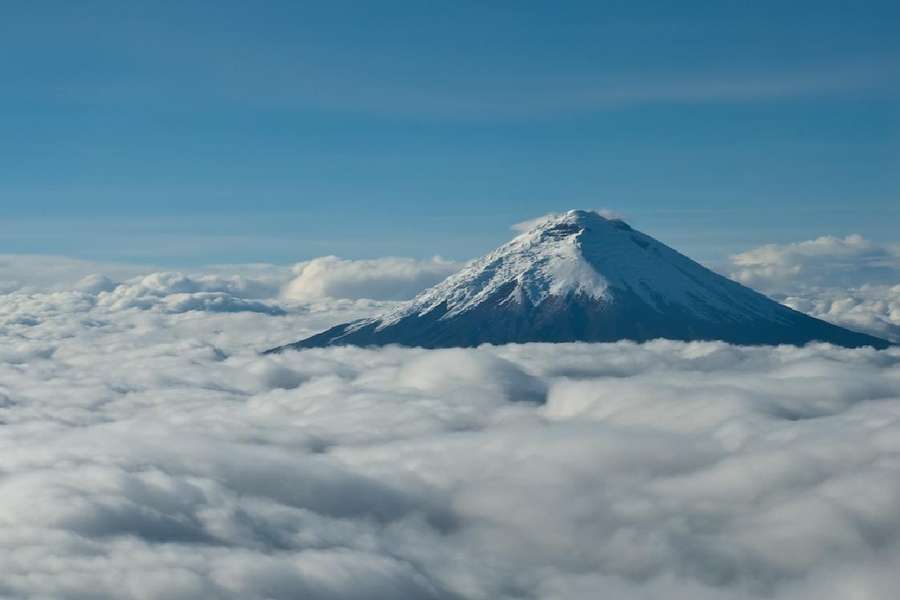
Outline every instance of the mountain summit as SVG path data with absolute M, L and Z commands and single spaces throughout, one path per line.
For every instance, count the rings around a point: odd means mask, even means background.
M 539 219 L 524 233 L 392 311 L 376 317 L 338 325 L 318 335 L 271 351 L 339 345 L 367 346 L 393 344 L 431 348 L 529 342 L 606 342 L 626 339 L 640 341 L 661 338 L 681 340 L 720 340 L 737 344 L 801 344 L 816 340 L 849 347 L 868 345 L 883 349 L 889 342 L 839 327 L 793 310 L 708 269 L 618 219 L 605 218 L 596 212 L 576 210 Z

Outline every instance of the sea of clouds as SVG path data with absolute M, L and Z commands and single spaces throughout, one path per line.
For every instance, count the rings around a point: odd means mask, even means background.
M 900 349 L 754 348 L 715 343 L 532 344 L 457 350 L 332 348 L 261 357 L 260 351 L 387 308 L 456 268 L 447 261 L 317 259 L 291 267 L 264 265 L 219 266 L 188 274 L 51 257 L 1 256 L 0 278 L 0 598 L 453 599 L 893 599 L 900 588 Z M 814 315 L 900 341 L 900 279 L 895 249 L 854 238 L 821 238 L 808 243 L 758 248 L 732 258 L 732 275 Z M 829 266 L 849 255 L 877 257 L 867 279 Z

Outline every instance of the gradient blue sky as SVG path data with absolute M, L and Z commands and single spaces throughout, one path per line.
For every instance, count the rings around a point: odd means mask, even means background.
M 0 253 L 45 253 L 170 265 L 256 261 L 287 262 L 330 253 L 347 257 L 440 255 L 461 260 L 482 253 L 510 237 L 509 224 L 541 214 L 571 208 L 609 208 L 625 214 L 635 226 L 707 262 L 758 244 L 856 232 L 875 240 L 896 240 L 900 213 L 900 2 L 849 2 L 51 2 L 0 2 Z

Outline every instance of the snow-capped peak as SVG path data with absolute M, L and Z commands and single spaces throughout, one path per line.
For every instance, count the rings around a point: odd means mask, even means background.
M 615 218 L 607 218 L 593 211 L 575 210 L 534 220 L 520 235 L 389 313 L 364 320 L 336 325 L 331 329 L 286 347 L 301 348 L 348 344 L 381 345 L 394 343 L 427 347 L 469 346 L 484 343 L 643 340 L 665 337 L 673 339 L 720 339 L 736 343 L 805 343 L 812 340 L 823 340 L 853 347 L 864 345 L 884 346 L 886 342 L 830 325 L 796 312 L 706 268 Z
M 581 238 L 588 231 L 601 227 L 628 227 L 622 223 L 610 221 L 594 212 L 574 210 L 565 213 L 549 215 L 533 222 L 530 228 L 494 251 L 469 263 L 461 270 L 381 319 L 382 327 L 411 314 L 424 314 L 445 303 L 447 317 L 463 312 L 496 295 L 499 290 L 511 288 L 503 302 L 526 303 L 535 307 L 550 296 L 562 296 L 572 293 L 582 294 L 600 301 L 608 297 L 609 282 L 584 258 Z

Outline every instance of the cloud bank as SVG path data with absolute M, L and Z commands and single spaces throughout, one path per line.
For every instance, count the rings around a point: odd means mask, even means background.
M 412 298 L 420 291 L 439 282 L 460 268 L 461 264 L 436 257 L 425 262 L 406 258 L 388 258 L 364 260 L 344 260 L 332 255 L 297 264 L 294 269 L 296 277 L 288 283 L 283 292 L 283 297 L 290 300 L 308 301 L 329 298 L 400 300 Z
M 0 294 L 19 291 L 69 290 L 85 277 L 102 277 L 97 273 L 102 273 L 104 278 L 125 279 L 150 272 L 147 267 L 90 261 L 60 256 L 44 255 L 32 255 L 0 254 Z
M 900 284 L 891 286 L 866 284 L 856 288 L 830 288 L 800 291 L 793 294 L 776 294 L 777 299 L 792 308 L 849 328 L 865 332 L 900 343 Z
M 781 245 L 773 244 L 763 246 L 732 256 L 731 261 L 734 268 L 731 274 L 733 278 L 749 286 L 769 290 L 791 290 L 801 286 L 856 286 L 876 282 L 900 283 L 900 244 L 881 244 L 867 240 L 859 235 L 851 235 L 844 238 L 825 236 L 802 242 Z
M 900 245 L 875 243 L 857 234 L 843 238 L 826 236 L 806 241 L 782 245 L 765 245 L 731 257 L 731 278 L 765 292 L 790 307 L 842 326 L 900 342 Z
M 715 343 L 519 345 L 460 350 L 334 348 L 262 357 L 255 352 L 383 307 L 372 300 L 321 300 L 279 304 L 279 278 L 257 268 L 241 275 L 156 273 L 118 282 L 100 277 L 76 280 L 68 290 L 16 291 L 0 298 L 0 596 L 62 598 L 389 599 L 756 598 L 796 599 L 892 598 L 900 578 L 900 351 L 848 350 L 828 346 L 744 348 Z M 278 307 L 282 311 L 220 311 L 202 298 L 226 298 Z
M 58 305 L 57 310 L 85 310 L 95 307 L 117 312 L 131 309 L 170 313 L 203 312 L 253 312 L 279 316 L 287 315 L 287 306 L 294 312 L 309 310 L 316 312 L 342 307 L 352 311 L 354 306 L 374 310 L 384 306 L 383 302 L 407 299 L 444 278 L 458 268 L 461 264 L 437 258 L 425 261 L 403 258 L 387 258 L 363 260 L 346 260 L 331 256 L 318 258 L 289 267 L 267 264 L 217 266 L 195 273 L 156 271 L 149 267 L 95 262 L 54 256 L 0 255 L 0 297 L 6 295 L 0 311 L 29 321 L 32 304 L 38 312 L 49 303 Z

